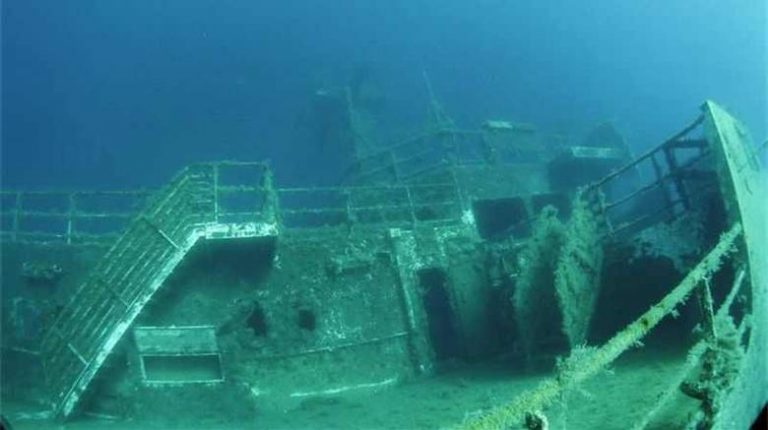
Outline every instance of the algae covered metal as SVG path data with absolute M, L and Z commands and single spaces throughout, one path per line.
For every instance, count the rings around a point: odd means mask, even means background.
M 742 428 L 768 397 L 765 382 L 768 315 L 765 178 L 744 128 L 717 104 L 708 101 L 693 122 L 661 144 L 634 158 L 616 129 L 603 123 L 579 142 L 541 131 L 531 125 L 493 118 L 476 130 L 458 128 L 432 96 L 430 124 L 422 132 L 389 145 L 351 139 L 355 149 L 345 185 L 280 188 L 267 164 L 229 161 L 188 166 L 163 188 L 151 193 L 120 191 L 105 196 L 136 199 L 129 205 L 88 206 L 89 192 L 38 194 L 4 191 L 3 244 L 20 256 L 2 276 L 19 283 L 20 292 L 4 305 L 13 311 L 5 322 L 12 330 L 2 346 L 15 365 L 38 377 L 23 394 L 47 404 L 59 420 L 90 415 L 118 419 L 172 420 L 182 411 L 188 420 L 232 419 L 247 423 L 271 411 L 283 414 L 353 393 L 375 395 L 441 379 L 460 369 L 504 365 L 506 374 L 545 367 L 551 372 L 509 400 L 486 399 L 480 407 L 441 425 L 468 428 L 540 427 L 555 419 L 556 401 L 595 378 L 628 350 L 642 346 L 641 340 L 661 330 L 687 348 L 688 357 L 649 404 L 632 414 L 632 429 L 681 423 L 712 428 Z M 93 234 L 85 231 L 89 221 L 114 218 L 129 221 Z M 466 376 L 458 382 L 463 393 L 481 393 L 487 380 Z M 50 210 L 28 208 L 36 198 L 62 200 Z M 49 214 L 51 222 L 41 231 L 27 220 Z

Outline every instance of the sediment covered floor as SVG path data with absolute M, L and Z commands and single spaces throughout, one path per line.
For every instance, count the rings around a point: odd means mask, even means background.
M 252 422 L 189 422 L 180 417 L 175 422 L 113 421 L 83 418 L 62 425 L 34 417 L 34 410 L 19 404 L 4 404 L 4 413 L 16 419 L 13 423 L 17 430 L 46 430 L 51 429 L 84 430 L 122 430 L 142 428 L 207 430 L 248 429 L 440 429 L 451 428 L 462 422 L 466 416 L 507 401 L 552 375 L 545 371 L 536 372 L 516 371 L 506 362 L 499 361 L 452 370 L 435 377 L 368 394 L 350 393 L 339 397 L 317 398 L 271 405 L 265 403 L 257 419 Z M 584 384 L 580 390 L 568 393 L 563 400 L 544 411 L 552 429 L 624 429 L 641 419 L 668 388 L 686 359 L 686 349 L 664 350 L 649 347 L 629 352 L 619 360 L 613 368 Z M 679 395 L 672 398 L 677 411 L 673 417 L 660 413 L 665 426 L 649 428 L 678 428 L 685 417 L 686 406 L 694 406 L 690 401 Z

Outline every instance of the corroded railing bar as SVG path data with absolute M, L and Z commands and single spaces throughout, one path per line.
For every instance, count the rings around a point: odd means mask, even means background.
M 741 268 L 737 273 L 733 286 L 721 305 L 716 315 L 715 314 L 715 319 L 719 319 L 723 317 L 729 310 L 739 293 L 746 277 L 747 272 L 745 268 Z
M 219 221 L 219 193 L 220 191 L 219 180 L 220 169 L 219 165 L 214 165 L 213 168 L 213 217 L 214 221 Z
M 156 246 L 145 245 L 145 246 L 140 247 L 141 253 L 131 259 L 130 265 L 119 278 L 115 278 L 109 283 L 127 292 L 130 298 L 132 295 L 133 291 L 129 291 L 130 282 L 130 278 L 135 270 L 140 270 L 158 259 L 159 255 L 156 254 L 162 254 L 163 249 Z M 118 262 L 118 266 L 122 265 L 122 261 Z M 171 248 L 164 242 L 167 248 Z
M 60 190 L 27 190 L 23 191 L 13 190 L 4 190 L 0 191 L 0 195 L 16 195 L 20 194 L 25 195 L 35 195 L 33 196 L 46 195 L 65 196 L 72 195 L 79 196 L 102 195 L 149 195 L 157 190 L 141 189 L 136 189 L 134 190 L 78 190 L 74 191 Z
M 400 141 L 379 150 L 378 151 L 360 158 L 358 161 L 362 162 L 387 155 L 381 155 L 392 151 L 399 148 L 405 147 L 437 135 L 437 133 L 433 131 L 420 133 L 409 137 L 407 137 Z
M 708 343 L 706 339 L 698 342 L 694 347 L 689 350 L 686 361 L 664 393 L 659 396 L 657 401 L 651 409 L 638 421 L 633 425 L 632 430 L 642 430 L 646 428 L 669 401 L 671 399 L 680 392 L 680 387 L 693 369 L 699 365 L 702 356 L 707 349 Z M 730 309 L 734 301 L 740 290 L 746 275 L 746 271 L 742 268 L 738 273 L 729 293 L 719 308 L 714 317 L 715 321 L 721 321 L 730 315 Z M 743 333 L 746 326 L 747 319 L 743 319 L 738 328 L 738 333 Z
M 424 156 L 435 153 L 434 149 L 431 148 L 424 150 L 410 154 L 405 158 L 400 158 L 394 160 L 396 164 L 401 164 L 408 163 L 414 160 L 421 160 Z
M 569 371 L 561 372 L 555 377 L 545 380 L 535 388 L 522 394 L 509 403 L 494 408 L 485 414 L 462 423 L 459 428 L 477 430 L 502 429 L 515 425 L 523 419 L 526 413 L 542 409 L 558 398 L 562 392 L 573 387 L 594 375 L 611 363 L 623 353 L 634 345 L 655 327 L 663 318 L 674 311 L 676 307 L 683 303 L 691 292 L 707 278 L 719 270 L 723 259 L 734 250 L 736 240 L 742 232 L 741 224 L 737 223 L 723 235 L 717 245 L 688 273 L 684 279 L 659 302 L 600 347 L 568 366 Z
M 102 196 L 121 195 L 136 196 L 148 194 L 145 190 L 130 190 L 126 191 L 75 191 L 71 192 L 57 191 L 3 191 L 2 195 L 15 196 L 15 203 L 12 210 L 3 209 L 2 216 L 13 215 L 12 222 L 9 230 L 2 231 L 11 241 L 27 243 L 46 243 L 62 241 L 68 244 L 75 244 L 80 245 L 88 242 L 81 239 L 106 237 L 110 233 L 92 234 L 82 231 L 77 221 L 102 219 L 122 222 L 136 215 L 137 211 L 113 212 L 101 210 L 88 210 L 81 207 L 83 198 L 94 196 Z M 51 196 L 62 199 L 48 209 L 33 208 L 24 209 L 24 195 L 35 196 Z M 41 227 L 24 227 L 23 223 L 30 220 L 47 221 L 50 231 L 41 230 Z M 49 223 L 59 219 L 65 223 L 60 226 Z M 117 225 L 110 229 L 116 231 L 121 227 Z M 66 207 L 60 206 L 66 202 Z
M 165 259 L 178 250 L 165 244 L 162 246 L 156 246 L 152 248 L 147 257 L 140 267 L 138 267 L 134 277 L 141 281 L 150 276 L 155 272 Z M 126 294 L 128 302 L 132 305 L 140 295 L 141 291 L 141 282 L 132 282 L 126 284 L 123 289 Z
M 146 216 L 155 217 L 169 206 L 169 202 L 173 201 L 177 196 L 183 189 L 186 182 L 190 180 L 190 175 L 184 175 L 179 178 L 175 178 L 172 182 L 172 186 L 164 192 L 156 197 L 159 199 L 151 204 L 151 209 L 145 214 Z
M 209 222 L 216 219 L 217 209 L 219 216 L 240 216 L 237 211 L 227 207 L 228 202 L 221 200 L 224 195 L 237 198 L 237 194 L 261 194 L 268 198 L 256 204 L 251 215 L 260 215 L 279 220 L 279 212 L 304 209 L 308 212 L 321 209 L 301 201 L 286 204 L 286 209 L 279 209 L 283 200 L 296 196 L 300 201 L 302 194 L 311 195 L 315 201 L 319 194 L 326 193 L 333 200 L 335 194 L 347 196 L 353 210 L 378 210 L 372 205 L 355 205 L 356 201 L 380 199 L 402 193 L 402 206 L 408 205 L 407 194 L 411 194 L 415 205 L 441 205 L 459 195 L 456 183 L 443 183 L 382 186 L 276 188 L 270 182 L 268 188 L 264 182 L 257 184 L 216 183 L 215 170 L 233 166 L 253 167 L 262 178 L 271 177 L 269 165 L 259 162 L 228 162 L 202 163 L 189 166 L 173 178 L 169 185 L 151 195 L 149 190 L 105 191 L 34 191 L 29 193 L 40 195 L 50 195 L 63 200 L 49 209 L 23 209 L 22 197 L 29 192 L 2 191 L 2 195 L 21 200 L 17 211 L 10 212 L 12 205 L 6 205 L 3 216 L 16 215 L 15 223 L 7 222 L 8 229 L 0 232 L 0 239 L 28 244 L 57 242 L 74 245 L 100 245 L 108 247 L 107 259 L 121 259 L 126 248 L 121 241 L 124 236 L 117 232 L 132 230 L 132 223 L 125 223 L 140 214 L 139 210 L 128 209 L 121 201 L 119 207 L 127 209 L 97 210 L 88 209 L 94 207 L 107 208 L 110 201 L 81 203 L 90 196 L 141 196 L 141 200 L 125 202 L 132 204 L 142 201 L 145 207 L 153 207 L 153 213 L 146 214 L 175 241 L 185 236 L 175 219 L 182 218 L 193 223 Z M 72 197 L 75 208 L 64 209 L 63 199 Z M 428 197 L 429 191 L 441 197 Z M 164 226 L 165 222 L 172 222 L 172 227 Z M 34 218 L 35 224 L 25 224 Z M 432 202 L 423 201 L 430 199 L 440 200 Z
M 79 333 L 70 338 L 77 340 L 86 356 L 92 357 L 97 353 L 101 345 L 102 338 L 96 334 L 98 333 L 100 328 L 109 327 L 106 323 L 109 321 L 110 317 L 114 317 L 115 312 L 122 313 L 125 309 L 120 302 L 114 299 L 112 293 L 104 294 L 106 291 L 100 286 L 106 284 L 99 284 L 93 283 L 89 285 L 95 298 L 95 305 L 91 306 L 85 319 L 78 323 Z M 105 296 L 110 298 L 105 300 Z
M 299 193 L 332 192 L 351 192 L 353 193 L 359 191 L 380 191 L 378 192 L 401 190 L 407 187 L 412 189 L 425 188 L 455 188 L 455 184 L 451 183 L 436 183 L 434 184 L 413 184 L 403 185 L 381 186 L 364 186 L 342 187 L 297 187 L 277 188 L 276 191 L 281 194 L 286 193 Z
M 611 230 L 611 234 L 615 235 L 623 231 L 631 229 L 641 225 L 645 222 L 651 221 L 658 217 L 662 216 L 668 212 L 674 211 L 676 206 L 683 202 L 679 199 L 678 199 L 659 209 L 650 214 L 643 215 L 631 221 L 620 224 Z
M 480 136 L 484 132 L 477 130 L 468 130 L 452 128 L 437 128 L 432 130 L 407 137 L 396 143 L 386 147 L 375 153 L 366 156 L 360 159 L 364 160 L 378 156 L 382 153 L 407 146 L 429 138 L 443 136 L 451 134 L 453 135 L 468 136 Z
M 142 231 L 147 229 L 140 221 L 134 220 L 128 227 L 124 234 L 120 236 L 118 240 L 108 252 L 106 256 L 96 265 L 93 272 L 98 274 L 107 282 L 112 282 L 115 280 L 113 276 L 122 268 L 122 262 L 134 260 L 136 252 L 140 252 L 143 248 L 136 246 L 136 238 L 143 234 Z
M 98 212 L 92 213 L 77 211 L 71 213 L 67 212 L 31 210 L 22 210 L 24 211 L 19 211 L 20 215 L 26 216 L 37 217 L 64 218 L 78 219 L 83 218 L 133 218 L 137 213 L 118 213 Z
M 60 210 L 45 211 L 37 210 L 29 209 L 31 210 L 21 210 L 17 211 L 20 216 L 26 216 L 44 218 L 70 218 L 70 213 L 66 211 Z
M 423 151 L 422 155 L 435 150 L 440 151 L 456 161 L 454 155 L 458 152 L 458 148 L 467 145 L 467 138 L 477 136 L 482 137 L 485 133 L 481 130 L 466 130 L 449 127 L 440 127 L 405 138 L 396 143 L 380 149 L 373 153 L 360 157 L 357 161 L 357 166 L 363 169 L 366 164 L 372 164 L 376 166 L 360 172 L 360 177 L 372 177 L 383 172 L 398 171 L 398 166 L 417 157 L 411 154 Z M 424 144 L 418 144 L 428 139 L 441 139 L 441 141 L 434 144 L 432 148 L 425 151 L 423 150 Z M 402 153 L 404 148 L 408 149 L 408 159 L 399 159 L 390 154 Z M 445 165 L 438 161 L 424 170 L 431 170 Z M 450 145 L 444 142 L 445 137 L 450 137 Z M 399 180 L 396 175 L 395 180 Z
M 12 225 L 13 231 L 12 236 L 13 240 L 17 240 L 20 223 L 20 216 L 22 193 L 17 193 L 15 199 L 15 203 L 13 215 L 13 227 Z
M 707 277 L 703 281 L 703 286 L 698 289 L 697 293 L 702 314 L 704 326 L 710 339 L 717 339 L 717 329 L 715 325 L 715 316 L 713 300 L 711 292 L 710 281 Z
M 223 185 L 219 184 L 217 187 L 217 191 L 221 194 L 222 193 L 259 192 L 265 192 L 267 191 L 264 187 L 256 185 L 257 186 L 245 185 Z
M 218 161 L 207 163 L 200 163 L 196 165 L 211 166 L 216 165 L 224 167 L 236 167 L 240 166 L 247 167 L 259 167 L 265 169 L 269 169 L 269 164 L 263 161 L 247 161 L 227 160 Z
M 74 223 L 73 214 L 76 209 L 76 204 L 73 195 L 68 195 L 68 205 L 69 207 L 67 212 L 68 216 L 67 223 L 67 234 L 66 232 L 67 237 L 66 241 L 68 245 L 71 244 L 72 235 L 73 231 L 73 221 Z
M 421 169 L 404 176 L 403 179 L 411 179 L 430 172 L 437 171 L 449 165 L 444 162 L 445 161 L 441 161 L 434 164 Z
M 348 210 L 353 212 L 383 210 L 381 209 L 392 210 L 401 210 L 405 212 L 410 211 L 415 208 L 426 208 L 440 206 L 457 206 L 459 202 L 453 201 L 437 201 L 433 202 L 421 202 L 405 203 L 402 205 L 390 205 L 384 204 L 380 205 L 352 206 L 317 207 L 313 208 L 281 209 L 282 214 L 304 214 L 342 212 Z M 245 212 L 233 212 L 229 215 L 243 215 L 248 214 Z
M 596 189 L 635 166 L 646 159 L 661 151 L 670 144 L 685 136 L 704 122 L 704 115 L 702 114 L 695 118 L 697 119 L 681 131 L 657 146 L 647 151 L 623 166 L 613 171 L 598 181 L 587 186 L 587 190 Z
M 106 218 L 125 219 L 129 219 L 134 217 L 139 212 L 114 213 L 107 212 L 91 213 L 77 211 L 73 213 L 72 212 L 71 216 L 73 220 L 81 219 L 98 218 Z
M 19 237 L 15 240 L 9 239 L 10 242 L 20 245 L 30 246 L 49 245 L 59 245 L 66 246 L 64 235 L 49 235 L 41 234 L 19 233 Z M 100 248 L 106 248 L 110 247 L 115 239 L 120 236 L 118 234 L 98 235 L 91 236 L 79 234 L 73 236 L 73 245 Z M 7 233 L 0 233 L 2 236 Z M 32 237 L 26 240 L 25 237 Z
M 366 171 L 359 174 L 358 181 L 364 178 L 368 179 L 373 178 L 382 173 L 389 174 L 393 175 L 393 179 L 397 180 L 396 168 L 395 164 L 392 160 L 393 155 L 392 157 L 391 153 L 388 153 L 389 159 L 381 165 L 375 168 Z

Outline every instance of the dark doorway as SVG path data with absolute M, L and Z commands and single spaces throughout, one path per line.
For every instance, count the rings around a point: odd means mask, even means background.
M 447 275 L 442 269 L 430 268 L 418 272 L 424 307 L 427 316 L 430 339 L 437 361 L 458 357 L 460 350 L 460 343 L 456 331 L 454 314 L 447 288 Z
M 517 237 L 526 237 L 530 232 L 530 227 L 528 221 L 529 216 L 524 200 L 518 197 L 510 198 L 479 200 L 473 202 L 473 210 L 478 232 L 482 238 L 489 240 L 499 240 L 504 239 L 511 235 Z
M 315 330 L 316 326 L 316 318 L 314 312 L 308 309 L 300 309 L 298 312 L 298 326 L 302 329 L 311 332 Z
M 249 315 L 246 320 L 246 325 L 252 330 L 254 335 L 262 337 L 267 335 L 268 330 L 267 325 L 265 312 L 258 302 L 254 302 L 253 307 Z

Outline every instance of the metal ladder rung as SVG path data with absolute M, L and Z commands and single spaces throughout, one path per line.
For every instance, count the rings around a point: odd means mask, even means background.
M 143 215 L 142 220 L 155 230 L 159 234 L 172 246 L 178 250 L 182 249 L 181 248 L 166 232 L 153 223 L 150 219 Z
M 708 146 L 707 140 L 703 139 L 683 138 L 669 142 L 667 147 L 678 149 L 688 149 L 690 148 L 695 149 L 699 149 L 704 148 Z
M 67 346 L 70 351 L 77 357 L 84 366 L 88 366 L 88 362 L 83 356 L 71 343 L 67 343 Z
M 112 296 L 118 300 L 123 306 L 127 308 L 129 304 L 123 297 L 120 292 L 116 290 L 109 284 L 98 278 L 95 282 L 102 287 L 102 289 L 109 293 Z
M 92 287 L 99 280 L 98 276 L 90 278 L 86 281 L 85 286 L 81 291 L 82 298 L 78 301 L 78 306 L 76 310 L 73 314 L 74 318 L 72 319 L 71 324 L 67 324 L 65 328 L 72 328 L 65 334 L 70 338 L 79 336 L 83 334 L 91 320 L 90 316 L 93 315 L 94 311 L 100 309 L 100 306 L 103 302 L 103 296 L 99 294 L 100 290 Z

